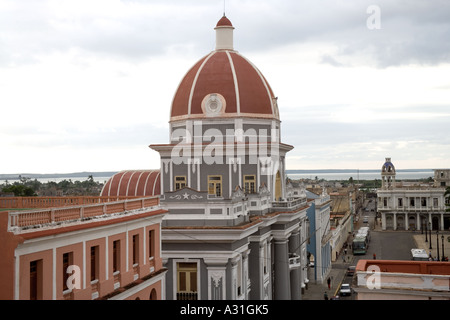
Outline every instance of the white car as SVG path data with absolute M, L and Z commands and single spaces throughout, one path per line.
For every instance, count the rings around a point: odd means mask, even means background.
M 367 217 L 369 216 L 364 216 L 363 221 L 363 223 L 368 223 L 369 218 Z
M 340 295 L 342 296 L 346 296 L 351 295 L 351 289 L 349 284 L 342 284 L 340 288 Z

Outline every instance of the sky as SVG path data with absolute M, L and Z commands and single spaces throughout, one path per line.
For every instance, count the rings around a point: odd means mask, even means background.
M 215 49 L 215 26 L 225 10 L 234 27 L 234 48 L 257 66 L 268 81 L 278 99 L 282 126 L 282 142 L 295 146 L 286 156 L 287 169 L 379 169 L 389 156 L 397 169 L 421 169 L 450 168 L 450 1 L 446 0 L 226 0 L 196 0 L 125 0 L 0 0 L 0 173 L 66 173 L 86 171 L 113 171 L 147 169 L 160 169 L 159 154 L 150 149 L 149 144 L 169 143 L 169 117 L 172 99 L 183 76 L 202 57 Z

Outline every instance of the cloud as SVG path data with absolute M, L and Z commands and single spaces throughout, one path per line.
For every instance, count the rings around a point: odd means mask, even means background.
M 121 59 L 140 61 L 171 52 L 199 56 L 214 49 L 214 38 L 213 29 L 222 12 L 221 3 L 214 5 L 205 0 L 187 3 L 182 1 L 107 1 L 103 0 L 89 1 L 28 1 L 6 2 L 0 13 L 0 65 L 14 65 L 37 62 L 40 55 L 77 49 L 89 53 Z M 450 2 L 443 0 L 424 3 L 420 0 L 396 1 L 381 0 L 376 2 L 381 14 L 381 30 L 368 30 L 366 23 L 368 17 L 367 8 L 374 3 L 367 0 L 346 2 L 330 0 L 323 1 L 318 5 L 312 1 L 279 1 L 271 0 L 259 1 L 227 1 L 227 13 L 236 28 L 235 36 L 240 52 L 259 52 L 286 45 L 304 43 L 312 44 L 319 43 L 332 44 L 335 52 L 328 52 L 322 55 L 324 63 L 347 64 L 351 61 L 383 68 L 414 63 L 432 65 L 450 62 Z
M 400 151 L 414 159 L 414 151 L 424 158 L 426 152 L 440 161 L 449 155 L 449 102 L 450 5 L 448 1 L 398 0 L 320 1 L 280 1 L 228 0 L 225 11 L 235 27 L 235 48 L 258 66 L 267 78 L 279 99 L 284 141 L 295 146 L 289 157 L 307 159 L 311 166 L 321 163 L 345 165 L 360 158 L 365 163 L 376 163 L 393 149 L 400 158 Z M 222 13 L 223 1 L 200 0 L 193 2 L 175 0 L 129 1 L 107 0 L 22 0 L 0 2 L 0 102 L 3 120 L 0 135 L 2 145 L 8 146 L 7 153 L 27 159 L 31 150 L 43 160 L 49 153 L 62 164 L 64 157 L 56 154 L 62 150 L 71 158 L 92 153 L 97 160 L 104 156 L 108 165 L 118 158 L 118 150 L 129 153 L 128 158 L 120 156 L 119 169 L 125 169 L 140 156 L 147 157 L 149 143 L 168 143 L 168 122 L 171 100 L 181 78 L 196 61 L 215 48 L 214 28 Z M 368 5 L 376 4 L 381 9 L 381 29 L 369 30 L 366 26 Z M 10 162 L 0 167 L 7 168 L 17 164 Z M 20 146 L 25 146 L 27 151 L 19 151 Z M 44 168 L 48 160 L 39 162 Z M 297 168 L 302 167 L 306 162 L 299 162 Z M 24 161 L 23 168 L 30 164 Z
M 381 29 L 367 29 L 367 21 L 370 17 L 366 10 L 374 1 L 321 1 L 320 5 L 307 1 L 292 1 L 275 2 L 269 1 L 255 9 L 248 0 L 247 6 L 243 6 L 236 15 L 236 25 L 243 24 L 242 29 L 250 32 L 237 36 L 242 39 L 243 51 L 258 51 L 291 43 L 306 43 L 310 44 L 323 43 L 332 44 L 335 52 L 327 52 L 324 62 L 332 62 L 328 57 L 332 55 L 334 60 L 346 64 L 368 65 L 380 68 L 413 64 L 435 65 L 450 62 L 450 19 L 450 1 L 440 1 L 424 2 L 419 0 L 395 1 L 382 0 L 375 3 L 380 10 Z
M 337 61 L 336 60 L 336 59 L 331 56 L 327 54 L 326 54 L 322 56 L 320 63 L 324 64 L 328 64 L 335 67 L 341 67 L 345 66 L 345 65 Z

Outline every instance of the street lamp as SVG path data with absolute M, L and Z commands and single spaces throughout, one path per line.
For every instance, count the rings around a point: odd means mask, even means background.
M 444 235 L 441 235 L 442 245 L 442 261 L 445 261 L 444 248 Z
M 436 239 L 437 243 L 437 261 L 440 261 L 439 248 L 439 238 L 438 229 L 436 233 L 437 239 L 436 237 L 437 241 Z
M 429 240 L 430 238 L 429 245 L 429 249 L 432 249 L 431 232 L 431 222 L 428 223 L 429 227 Z

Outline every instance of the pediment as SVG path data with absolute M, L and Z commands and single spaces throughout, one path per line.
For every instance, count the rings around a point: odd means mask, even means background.
M 188 187 L 187 187 L 171 192 L 165 192 L 165 201 L 169 201 L 173 202 L 178 201 L 203 201 L 207 200 L 207 192 L 203 191 L 198 191 Z

